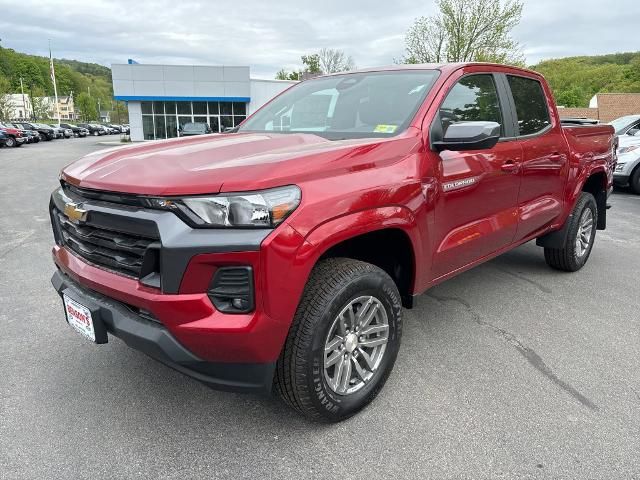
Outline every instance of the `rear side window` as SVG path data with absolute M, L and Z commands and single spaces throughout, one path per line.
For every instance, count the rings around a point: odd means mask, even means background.
M 453 123 L 468 121 L 492 121 L 503 125 L 501 110 L 493 74 L 478 74 L 464 77 L 452 88 L 440 108 L 440 115 L 443 133 Z
M 520 135 L 528 135 L 535 134 L 543 130 L 550 125 L 550 117 L 546 99 L 541 85 L 539 81 L 532 79 L 523 77 L 507 75 L 508 80 L 515 104 L 517 117 L 517 121 Z

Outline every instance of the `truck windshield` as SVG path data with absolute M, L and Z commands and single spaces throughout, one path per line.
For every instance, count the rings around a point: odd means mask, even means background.
M 295 85 L 261 109 L 240 127 L 239 132 L 250 132 L 313 133 L 332 140 L 351 138 L 384 137 L 396 135 L 407 127 L 439 74 L 437 70 L 405 70 L 403 71 L 369 72 L 337 75 L 308 80 Z

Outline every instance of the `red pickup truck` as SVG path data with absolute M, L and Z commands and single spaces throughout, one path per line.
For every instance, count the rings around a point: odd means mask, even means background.
M 286 403 L 312 419 L 329 422 L 346 419 L 371 402 L 388 378 L 400 347 L 403 307 L 411 308 L 417 296 L 438 283 L 533 239 L 543 248 L 546 262 L 554 269 L 577 272 L 588 260 L 597 230 L 606 228 L 607 199 L 612 183 L 616 142 L 612 126 L 562 127 L 549 87 L 539 73 L 490 63 L 401 66 L 325 76 L 298 83 L 253 114 L 233 133 L 166 140 L 95 152 L 64 168 L 49 205 L 55 240 L 53 256 L 57 269 L 51 281 L 63 300 L 68 324 L 95 343 L 107 343 L 108 333 L 176 369 L 214 387 L 242 391 L 277 391 Z

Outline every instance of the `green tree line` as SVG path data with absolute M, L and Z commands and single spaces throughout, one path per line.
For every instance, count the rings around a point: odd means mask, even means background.
M 110 69 L 101 65 L 81 62 L 75 60 L 53 59 L 59 96 L 66 96 L 73 94 L 77 108 L 85 120 L 96 120 L 98 116 L 98 104 L 102 110 L 117 110 L 122 113 L 123 106 L 114 101 L 111 74 Z M 0 47 L 0 95 L 8 93 L 20 93 L 21 87 L 20 83 L 21 79 L 25 94 L 29 94 L 33 98 L 55 95 L 50 75 L 50 67 L 49 58 L 21 53 L 7 48 Z
M 630 52 L 596 56 L 572 57 L 543 61 L 530 68 L 543 74 L 548 81 L 553 91 L 558 104 L 568 107 L 587 107 L 591 98 L 598 93 L 614 92 L 619 93 L 640 93 L 640 52 Z

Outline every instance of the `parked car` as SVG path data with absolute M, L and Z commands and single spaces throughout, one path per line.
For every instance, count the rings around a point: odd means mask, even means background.
M 97 124 L 81 123 L 77 126 L 84 128 L 88 131 L 90 135 L 97 136 L 106 134 L 106 132 L 102 126 Z
M 69 129 L 75 137 L 86 137 L 89 133 L 89 131 L 85 128 L 73 124 L 65 123 L 61 123 L 60 126 L 66 129 Z
M 121 131 L 117 128 L 113 126 L 109 125 L 102 125 L 102 127 L 108 132 L 106 133 L 111 135 L 115 134 L 119 134 L 120 132 Z
M 22 128 L 38 132 L 42 140 L 49 141 L 55 139 L 55 134 L 54 130 L 50 127 L 45 125 L 33 123 L 25 122 L 13 122 L 17 125 L 20 125 Z
M 5 134 L 4 145 L 8 147 L 17 147 L 21 146 L 26 142 L 26 138 L 19 129 L 4 123 L 0 123 L 0 130 Z
M 613 126 L 617 135 L 621 136 L 627 134 L 631 130 L 636 130 L 640 129 L 640 114 L 636 115 L 629 115 L 620 117 L 608 123 Z
M 3 132 L 5 131 L 0 130 L 0 148 L 5 147 L 6 143 L 5 143 L 7 138 L 10 138 Z
M 51 125 L 43 124 L 41 125 L 45 125 L 53 129 L 55 133 L 55 137 L 56 139 L 60 139 L 65 137 L 64 130 L 66 129 L 57 126 L 55 125 Z
M 618 186 L 624 187 L 629 186 L 633 192 L 640 195 L 640 130 L 633 135 L 626 134 L 619 137 L 619 144 L 617 152 L 618 159 L 613 177 L 614 183 Z
M 52 254 L 57 267 L 51 282 L 62 298 L 68 324 L 93 343 L 107 343 L 108 334 L 213 387 L 244 391 L 277 392 L 290 406 L 314 420 L 333 422 L 349 418 L 373 400 L 391 373 L 401 343 L 403 306 L 411 308 L 417 295 L 443 281 L 533 239 L 543 248 L 545 260 L 553 269 L 575 272 L 587 264 L 597 231 L 606 228 L 606 202 L 612 183 L 616 138 L 610 125 L 562 127 L 548 84 L 539 73 L 514 67 L 488 64 L 453 64 L 436 66 L 404 65 L 318 77 L 293 85 L 246 120 L 235 133 L 216 135 L 199 142 L 180 139 L 95 152 L 61 170 L 61 186 L 53 192 L 50 204 L 55 241 Z
M 62 124 L 51 124 L 50 126 L 55 129 L 57 129 L 61 131 L 63 135 L 64 138 L 67 139 L 73 137 L 74 135 L 72 130 L 66 127 L 62 126 Z
M 212 133 L 212 129 L 210 127 L 207 123 L 197 122 L 191 122 L 189 123 L 185 123 L 180 132 L 180 136 L 190 136 L 208 134 Z
M 12 126 L 18 129 L 26 139 L 26 143 L 38 143 L 41 139 L 40 134 L 36 131 L 32 130 L 28 130 L 19 125 L 10 122 L 9 126 Z

